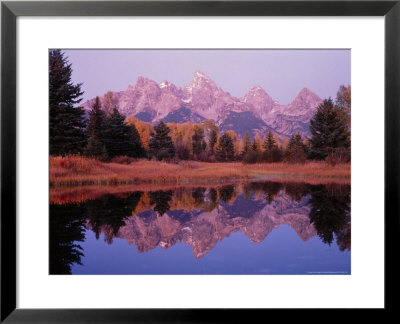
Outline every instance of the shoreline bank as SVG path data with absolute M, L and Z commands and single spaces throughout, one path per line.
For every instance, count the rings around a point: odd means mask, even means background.
M 68 156 L 66 157 L 50 157 L 50 179 L 49 184 L 51 188 L 60 187 L 99 186 L 134 185 L 196 185 L 221 184 L 240 181 L 258 181 L 298 179 L 302 182 L 306 179 L 322 181 L 334 181 L 341 180 L 350 182 L 351 174 L 351 164 L 339 164 L 333 167 L 324 162 L 307 162 L 303 164 L 271 163 L 245 164 L 238 162 L 215 163 L 194 161 L 182 161 L 175 163 L 141 160 L 136 161 L 129 164 L 106 163 L 78 156 Z

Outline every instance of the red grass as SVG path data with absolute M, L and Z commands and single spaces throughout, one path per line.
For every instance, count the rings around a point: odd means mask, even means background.
M 190 184 L 220 183 L 236 179 L 255 179 L 296 178 L 314 178 L 345 179 L 350 180 L 351 169 L 350 164 L 339 164 L 335 166 L 331 166 L 324 162 L 310 162 L 303 164 L 296 164 L 278 163 L 246 165 L 238 162 L 226 163 L 214 163 L 190 161 L 183 161 L 176 164 L 156 161 L 140 160 L 129 164 L 105 163 L 79 156 L 69 156 L 65 157 L 50 157 L 50 186 L 81 186 L 94 185 L 149 184 L 175 184 L 179 185 Z

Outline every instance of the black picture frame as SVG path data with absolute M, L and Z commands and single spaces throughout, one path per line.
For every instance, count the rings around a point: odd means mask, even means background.
M 73 2 L 53 1 L 23 2 L 5 1 L 1 3 L 1 322 L 10 323 L 82 323 L 179 322 L 236 322 L 242 314 L 253 319 L 265 317 L 265 310 L 216 309 L 212 310 L 165 309 L 16 309 L 16 189 L 16 162 L 16 112 L 16 19 L 20 16 L 385 16 L 385 22 L 385 216 L 385 311 L 396 310 L 397 302 L 394 294 L 399 283 L 397 269 L 393 264 L 398 256 L 396 239 L 399 235 L 400 222 L 399 167 L 400 146 L 399 142 L 400 112 L 400 0 L 390 1 L 290 1 L 131 1 Z

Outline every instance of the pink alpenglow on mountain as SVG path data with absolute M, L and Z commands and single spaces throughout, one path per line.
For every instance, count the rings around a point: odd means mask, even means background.
M 217 86 L 215 82 L 202 72 L 196 70 L 190 84 L 181 88 L 166 80 L 158 84 L 154 81 L 140 76 L 135 85 L 129 85 L 126 90 L 113 93 L 114 99 L 121 113 L 127 116 L 134 116 L 143 121 L 155 124 L 162 120 L 168 122 L 183 122 L 190 121 L 195 123 L 207 119 L 214 121 L 223 130 L 232 129 L 242 136 L 246 130 L 252 135 L 270 130 L 282 136 L 290 136 L 299 131 L 304 136 L 309 135 L 309 121 L 322 101 L 320 97 L 307 88 L 303 88 L 292 102 L 287 105 L 283 105 L 269 96 L 267 92 L 260 86 L 253 86 L 243 98 L 234 97 Z M 84 103 L 85 109 L 90 109 L 94 101 L 94 98 Z M 100 96 L 100 101 L 104 102 L 104 96 Z

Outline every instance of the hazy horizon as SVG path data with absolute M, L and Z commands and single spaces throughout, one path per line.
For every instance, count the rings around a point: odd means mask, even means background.
M 351 50 L 345 50 L 64 50 L 66 56 L 73 69 L 72 79 L 73 83 L 83 83 L 82 88 L 84 92 L 83 102 L 96 96 L 102 96 L 108 91 L 121 91 L 136 83 L 138 76 L 146 77 L 159 83 L 165 80 L 169 81 L 182 88 L 191 82 L 195 71 L 201 71 L 210 77 L 220 88 L 234 96 L 239 98 L 243 96 L 254 86 L 260 86 L 274 99 L 283 104 L 289 104 L 305 86 L 322 98 L 335 97 L 340 85 L 346 85 L 351 84 Z

